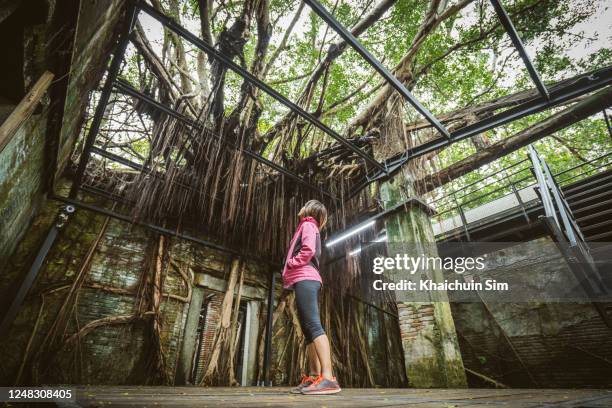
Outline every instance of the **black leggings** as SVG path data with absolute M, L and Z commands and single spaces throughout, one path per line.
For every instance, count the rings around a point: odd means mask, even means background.
M 318 297 L 321 286 L 320 282 L 312 280 L 303 280 L 294 284 L 295 295 L 298 314 L 300 324 L 306 338 L 306 344 L 310 344 L 315 339 L 320 336 L 325 334 L 320 321 L 320 317 L 318 301 Z

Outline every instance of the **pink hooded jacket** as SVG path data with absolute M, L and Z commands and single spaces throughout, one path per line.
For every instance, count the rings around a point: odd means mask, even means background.
M 318 259 L 321 253 L 321 248 L 320 235 L 318 227 L 318 223 L 313 217 L 304 217 L 300 222 L 294 235 L 291 241 L 282 274 L 283 280 L 283 286 L 287 289 L 292 288 L 295 283 L 304 280 L 313 280 L 322 282 L 318 269 Z

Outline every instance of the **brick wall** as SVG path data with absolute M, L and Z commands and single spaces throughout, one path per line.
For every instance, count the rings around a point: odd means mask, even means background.
M 116 384 L 145 384 L 151 380 L 145 377 L 147 362 L 147 349 L 150 339 L 147 321 L 103 325 L 94 329 L 81 338 L 76 346 L 63 347 L 50 354 L 51 364 L 37 372 L 33 363 L 36 359 L 36 353 L 52 324 L 91 247 L 102 228 L 106 217 L 79 210 L 60 233 L 9 334 L 0 338 L 0 357 L 3 361 L 3 370 L 0 374 L 1 384 L 13 384 L 24 356 L 26 361 L 20 382 Z M 156 234 L 117 220 L 110 220 L 85 272 L 83 286 L 80 290 L 65 337 L 69 337 L 88 324 L 103 318 L 133 315 L 138 309 L 138 292 L 144 274 L 150 263 L 150 247 L 157 242 Z M 162 277 L 161 338 L 168 378 L 173 378 L 182 343 L 188 305 L 180 299 L 188 296 L 188 288 L 179 270 L 190 276 L 202 271 L 224 279 L 228 255 L 177 239 L 170 239 Z M 217 323 L 222 294 L 218 293 L 212 298 L 207 316 L 204 355 L 206 360 Z M 38 248 L 25 239 L 7 266 L 21 272 L 29 268 L 31 254 Z M 56 203 L 50 202 L 30 230 L 32 237 L 43 234 L 44 227 L 57 211 Z M 257 267 L 250 266 L 248 281 L 257 281 Z M 26 354 L 26 347 L 31 339 L 32 345 Z
M 223 299 L 223 294 L 219 293 L 212 293 L 210 298 L 205 298 L 206 312 L 204 320 L 201 324 L 200 340 L 202 343 L 199 347 L 200 354 L 197 356 L 198 362 L 198 369 L 196 375 L 196 383 L 199 383 L 210 361 L 215 333 L 217 326 L 219 323 L 221 306 Z
M 401 303 L 397 305 L 401 337 L 403 342 L 409 342 L 415 339 L 419 333 L 434 326 L 434 306 L 431 304 L 423 304 L 421 305 Z

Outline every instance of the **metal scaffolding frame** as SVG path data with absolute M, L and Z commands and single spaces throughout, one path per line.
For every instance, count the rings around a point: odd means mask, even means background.
M 293 172 L 277 164 L 250 150 L 239 147 L 210 130 L 206 128 L 200 123 L 164 105 L 147 95 L 137 90 L 127 83 L 118 79 L 114 84 L 115 88 L 122 93 L 135 98 L 160 111 L 165 113 L 186 124 L 193 128 L 205 133 L 207 137 L 210 137 L 227 146 L 242 153 L 247 156 L 271 168 L 303 185 L 315 191 L 336 201 L 339 199 L 329 192 L 306 181 Z
M 70 197 L 74 198 L 82 179 L 89 155 L 93 152 L 131 167 L 146 170 L 144 166 L 136 164 L 119 156 L 94 147 L 95 137 L 99 129 L 103 113 L 113 88 L 138 99 L 163 112 L 193 127 L 206 131 L 208 135 L 235 149 L 239 148 L 209 131 L 195 121 L 145 95 L 124 82 L 116 80 L 117 75 L 135 18 L 139 12 L 143 11 L 166 27 L 230 69 L 247 81 L 266 93 L 361 157 L 376 168 L 363 182 L 352 189 L 349 198 L 372 182 L 390 177 L 405 164 L 412 159 L 531 114 L 536 113 L 602 87 L 611 83 L 610 69 L 604 69 L 597 73 L 592 73 L 562 89 L 546 88 L 530 60 L 512 22 L 499 0 L 490 0 L 504 28 L 509 35 L 523 60 L 536 87 L 540 93 L 539 97 L 451 133 L 414 97 L 396 77 L 392 74 L 341 24 L 316 0 L 304 0 L 307 4 L 382 76 L 386 82 L 408 100 L 443 136 L 417 146 L 380 163 L 353 143 L 337 133 L 308 112 L 289 100 L 278 92 L 170 18 L 144 2 L 131 3 L 129 31 L 121 40 L 113 58 L 103 90 L 88 134 L 86 139 Z M 337 201 L 336 197 L 327 191 L 310 183 L 291 171 L 247 149 L 239 149 L 242 153 L 311 189 Z
M 311 8 L 317 14 L 331 27 L 365 60 L 384 78 L 386 82 L 402 95 L 418 112 L 426 118 L 428 122 L 444 136 L 450 138 L 450 133 L 431 112 L 420 103 L 403 84 L 374 57 L 345 27 L 341 24 L 316 0 L 304 0 Z
M 203 51 L 210 57 L 218 61 L 250 83 L 266 93 L 285 106 L 337 141 L 345 146 L 364 159 L 368 163 L 382 171 L 387 171 L 377 160 L 332 129 L 320 121 L 314 116 L 287 98 L 226 56 L 202 40 L 173 20 L 146 3 L 140 2 L 137 6 L 139 10 L 143 11 L 166 27 Z
M 353 196 L 369 184 L 374 181 L 389 177 L 405 164 L 412 159 L 502 125 L 549 108 L 576 97 L 600 88 L 610 83 L 608 71 L 603 76 L 603 81 L 593 81 L 590 75 L 583 79 L 588 83 L 568 92 L 555 92 L 553 96 L 542 81 L 527 52 L 518 33 L 505 9 L 499 0 L 490 0 L 493 7 L 502 25 L 518 52 L 529 74 L 539 93 L 540 97 L 533 100 L 451 133 L 441 124 L 439 120 L 423 107 L 395 76 L 388 71 L 363 45 L 316 0 L 303 0 L 317 14 L 331 27 L 386 80 L 387 84 L 393 87 L 413 105 L 427 120 L 434 127 L 444 136 L 422 144 L 383 162 L 386 172 L 377 171 L 374 176 L 366 177 L 366 180 L 351 191 L 349 198 Z
M 531 78 L 541 95 L 546 99 L 550 98 L 549 93 L 539 74 L 535 68 L 514 26 L 500 0 L 490 0 L 500 21 L 506 32 L 509 36 L 514 46 L 517 50 L 525 65 Z

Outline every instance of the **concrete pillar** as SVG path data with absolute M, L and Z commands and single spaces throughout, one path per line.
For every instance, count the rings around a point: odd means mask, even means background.
M 256 378 L 256 365 L 259 327 L 259 311 L 260 301 L 251 300 L 247 302 L 247 311 L 245 320 L 244 347 L 242 371 L 240 384 L 243 386 L 249 386 L 254 385 Z
M 196 340 L 200 314 L 204 297 L 204 290 L 202 287 L 194 286 L 192 292 L 191 302 L 190 302 L 183 335 L 183 340 L 176 371 L 175 380 L 175 385 L 185 385 L 189 381 L 194 355 L 196 351 Z
M 399 323 L 408 381 L 411 387 L 425 388 L 442 387 L 465 387 L 467 383 L 449 302 L 445 293 L 436 292 L 428 294 L 427 299 L 419 298 L 418 302 L 410 300 L 410 294 L 398 303 Z M 388 240 L 389 257 L 394 256 L 398 253 L 403 253 L 402 248 L 418 251 L 427 256 L 438 256 L 437 250 L 429 216 L 423 207 L 414 206 L 406 211 L 399 211 L 387 218 L 385 222 Z M 385 207 L 389 208 L 415 196 L 411 178 L 408 170 L 403 170 L 390 180 L 381 184 L 380 195 Z M 420 275 L 418 271 L 411 277 L 408 272 L 398 272 L 403 276 L 393 275 L 393 280 L 397 282 L 401 279 L 419 281 Z M 441 280 L 441 271 L 435 271 L 434 280 Z

